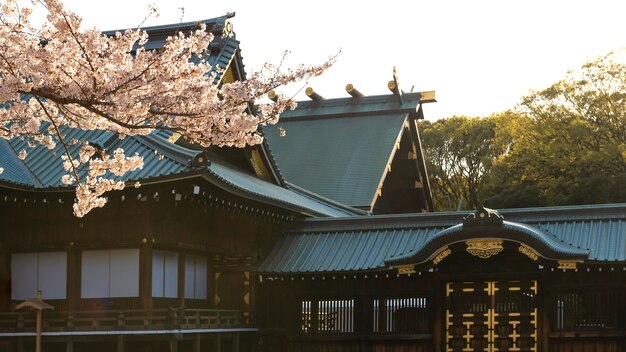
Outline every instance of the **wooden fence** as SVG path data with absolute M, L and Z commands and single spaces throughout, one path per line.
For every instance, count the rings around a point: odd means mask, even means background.
M 199 309 L 155 309 L 153 310 L 134 310 L 65 312 L 45 311 L 43 317 L 43 329 L 47 332 L 80 331 L 108 331 L 131 330 L 162 330 L 185 329 L 236 328 L 250 327 L 251 322 L 251 315 L 247 312 L 236 310 Z M 0 333 L 25 332 L 35 332 L 35 312 L 10 312 L 8 313 L 0 313 Z

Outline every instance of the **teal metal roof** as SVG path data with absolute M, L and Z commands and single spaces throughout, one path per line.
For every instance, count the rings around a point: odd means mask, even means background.
M 232 29 L 232 24 L 229 19 L 234 17 L 235 13 L 229 13 L 223 16 L 191 22 L 179 23 L 147 27 L 142 27 L 142 30 L 146 31 L 148 35 L 148 41 L 144 46 L 145 49 L 150 50 L 162 48 L 165 43 L 166 38 L 178 32 L 186 33 L 197 28 L 199 24 L 204 23 L 208 31 L 214 35 L 214 39 L 209 46 L 209 54 L 206 58 L 208 62 L 214 69 L 218 67 L 225 69 L 236 58 L 239 51 L 239 41 L 235 39 L 235 34 Z M 108 36 L 113 36 L 117 32 L 122 32 L 127 29 L 113 30 L 102 32 Z M 217 71 L 216 81 L 219 82 L 224 71 Z M 243 69 L 243 63 L 239 66 Z
M 147 136 L 129 136 L 121 140 L 114 134 L 110 132 L 94 130 L 64 129 L 67 140 L 74 139 L 87 140 L 98 144 L 109 153 L 118 148 L 123 148 L 127 156 L 137 154 L 144 158 L 144 168 L 128 173 L 122 177 L 106 176 L 130 182 L 139 181 L 144 184 L 163 179 L 173 179 L 192 176 L 202 177 L 222 188 L 241 196 L 313 216 L 330 216 L 334 217 L 355 215 L 362 212 L 310 194 L 296 188 L 283 187 L 261 179 L 254 175 L 237 169 L 220 160 L 209 160 L 209 165 L 196 163 L 198 156 L 202 155 L 206 158 L 203 151 L 190 149 L 171 143 L 166 139 L 167 134 L 160 131 Z M 61 183 L 61 177 L 66 173 L 59 156 L 63 154 L 63 147 L 59 144 L 51 151 L 39 145 L 31 148 L 26 140 L 15 138 L 9 141 L 0 140 L 0 166 L 6 170 L 0 175 L 0 182 L 6 186 L 31 190 L 72 190 Z M 16 155 L 23 149 L 27 151 L 28 157 L 21 161 Z M 76 157 L 78 148 L 70 148 Z
M 426 246 L 435 237 L 448 231 L 452 232 L 467 212 L 446 212 L 442 213 L 372 216 L 331 219 L 309 219 L 294 224 L 279 241 L 259 268 L 259 272 L 279 274 L 340 272 L 384 270 L 390 267 L 386 261 L 409 256 Z M 521 232 L 527 230 L 538 234 L 556 250 L 576 256 L 587 253 L 585 262 L 599 263 L 608 262 L 626 262 L 626 204 L 578 206 L 500 210 L 505 219 L 504 226 L 514 226 Z
M 402 132 L 402 128 L 409 114 L 416 113 L 420 100 L 420 93 L 406 93 L 402 98 L 392 95 L 334 99 L 304 102 L 299 102 L 296 110 L 283 112 L 277 125 L 264 127 L 264 132 L 277 164 L 285 180 L 323 196 L 347 205 L 367 208 L 371 206 L 386 168 L 392 157 L 394 148 Z M 280 127 L 286 131 L 285 137 L 280 137 L 279 132 Z

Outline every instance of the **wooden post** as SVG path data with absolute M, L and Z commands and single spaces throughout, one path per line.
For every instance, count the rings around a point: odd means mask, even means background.
M 119 334 L 121 335 L 117 335 L 117 352 L 124 352 L 125 348 L 124 337 L 124 335 Z
M 67 253 L 67 281 L 66 285 L 67 293 L 67 304 L 70 311 L 78 311 L 80 302 L 81 292 L 81 259 L 82 255 L 80 250 L 74 249 L 70 249 Z
M 200 352 L 201 350 L 201 335 L 202 334 L 198 333 L 196 335 L 195 333 L 193 344 L 193 351 L 196 352 Z
M 8 311 L 10 303 L 10 291 L 9 287 L 10 275 L 10 255 L 4 250 L 4 246 L 0 243 L 0 311 Z
M 42 310 L 36 310 L 36 352 L 41 352 L 41 344 L 42 324 Z M 41 299 L 41 291 L 38 291 L 38 298 Z
M 215 346 L 216 347 L 215 351 L 217 352 L 221 352 L 221 335 L 219 332 L 216 337 Z
M 443 318 L 446 313 L 446 304 L 445 300 L 446 294 L 446 289 L 445 284 L 438 280 L 435 280 L 432 285 L 435 289 L 431 292 L 434 297 L 434 304 L 432 312 L 433 320 L 432 324 L 433 338 L 433 346 L 435 351 L 441 351 L 445 350 L 442 344 L 445 335 L 441 328 L 444 326 Z
M 185 263 L 186 259 L 184 250 L 180 250 L 178 254 L 178 284 L 177 291 L 179 302 L 179 307 L 185 307 Z
M 152 310 L 152 256 L 153 248 L 151 239 L 146 237 L 142 239 L 142 245 L 140 248 L 140 289 L 141 305 L 143 310 Z
M 66 352 L 74 352 L 74 345 L 72 336 L 68 336 L 66 342 Z
M 171 336 L 170 334 L 170 340 L 169 338 L 170 345 L 169 352 L 178 352 L 178 345 L 176 337 L 173 333 Z
M 233 352 L 239 352 L 240 340 L 240 334 L 236 332 L 233 338 Z

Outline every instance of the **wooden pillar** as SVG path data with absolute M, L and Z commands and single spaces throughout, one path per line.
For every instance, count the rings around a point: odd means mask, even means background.
M 67 279 L 66 284 L 68 309 L 71 311 L 77 311 L 80 309 L 81 287 L 82 258 L 82 253 L 79 249 L 73 248 L 67 251 Z
M 68 336 L 66 342 L 66 352 L 74 352 L 74 342 L 72 336 Z
M 179 303 L 179 307 L 185 307 L 185 264 L 186 260 L 185 255 L 185 251 L 181 249 L 178 253 L 178 283 L 177 292 Z
M 17 352 L 24 352 L 25 350 L 24 342 L 24 338 L 20 336 L 20 337 L 17 338 L 16 344 L 16 348 Z
M 199 333 L 195 334 L 193 344 L 193 352 L 200 352 L 201 350 L 201 335 L 202 334 Z
M 0 311 L 5 312 L 9 310 L 11 294 L 10 289 L 10 254 L 4 246 L 0 243 Z
M 169 352 L 178 352 L 178 343 L 175 335 L 173 333 L 171 336 L 170 334 L 169 343 L 170 345 Z
M 240 340 L 240 335 L 239 333 L 235 333 L 232 340 L 233 346 L 232 352 L 239 352 Z
M 152 310 L 152 259 L 153 247 L 151 238 L 147 238 L 142 239 L 142 245 L 140 248 L 140 290 L 141 305 L 143 310 Z
M 444 340 L 443 342 L 445 332 L 441 330 L 444 329 L 444 321 L 443 319 L 446 313 L 446 285 L 439 280 L 435 280 L 432 287 L 436 288 L 432 292 L 434 302 L 432 310 L 433 314 L 432 328 L 433 334 L 433 343 L 434 351 L 445 351 Z
M 124 352 L 125 348 L 124 337 L 124 335 L 119 334 L 121 335 L 117 335 L 117 344 L 116 342 L 117 347 L 116 351 L 119 352 Z
M 215 344 L 215 351 L 217 352 L 221 352 L 221 334 L 218 333 L 216 337 Z
M 538 315 L 537 320 L 538 324 L 537 328 L 538 344 L 538 351 L 549 351 L 549 342 L 550 322 L 549 315 L 552 308 L 550 302 L 550 297 L 553 293 L 545 287 L 549 281 L 546 275 L 550 275 L 549 273 L 545 273 L 538 281 L 538 293 L 537 295 L 538 299 L 537 303 Z

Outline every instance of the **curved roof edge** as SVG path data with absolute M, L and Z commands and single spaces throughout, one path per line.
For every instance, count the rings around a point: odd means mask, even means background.
M 530 225 L 506 221 L 469 226 L 465 224 L 460 224 L 450 227 L 438 232 L 426 241 L 422 247 L 400 256 L 385 259 L 385 264 L 391 266 L 409 264 L 420 264 L 427 261 L 440 249 L 452 244 L 469 240 L 486 238 L 510 241 L 526 245 L 534 249 L 543 257 L 550 260 L 569 259 L 578 259 L 583 260 L 588 258 L 589 251 L 564 242 L 546 231 Z

